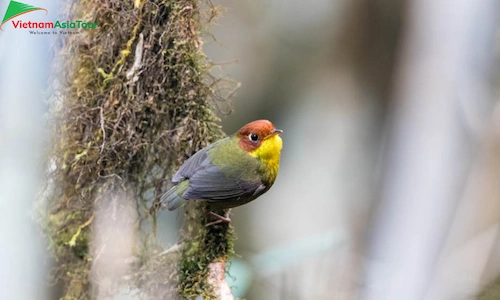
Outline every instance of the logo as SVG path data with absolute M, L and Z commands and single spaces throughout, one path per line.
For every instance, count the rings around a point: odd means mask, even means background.
M 8 7 L 0 26 L 0 30 L 3 30 L 2 26 L 9 21 L 14 29 L 30 29 L 29 34 L 39 35 L 42 34 L 79 34 L 80 30 L 72 30 L 75 29 L 94 29 L 98 26 L 98 22 L 88 22 L 81 20 L 68 20 L 64 21 L 56 20 L 41 22 L 17 20 L 12 20 L 20 16 L 34 11 L 43 10 L 48 14 L 48 10 L 44 8 L 38 7 L 23 3 L 10 0 Z
M 11 0 L 8 7 L 1 24 L 0 25 L 0 30 L 2 30 L 3 32 L 2 26 L 7 22 L 21 15 L 31 12 L 40 10 L 44 10 L 48 15 L 48 11 L 44 8 L 39 7 L 35 7 L 31 5 Z

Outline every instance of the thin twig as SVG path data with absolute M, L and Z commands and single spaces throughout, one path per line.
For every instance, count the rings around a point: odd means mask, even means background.
M 76 232 L 72 237 L 68 243 L 67 243 L 70 247 L 74 247 L 76 245 L 76 241 L 80 234 L 83 229 L 91 224 L 94 218 L 94 214 L 92 214 L 91 218 L 83 224 L 79 226 Z
M 176 244 L 164 251 L 157 255 L 160 256 L 170 253 L 175 252 L 177 252 L 181 250 L 181 246 L 180 244 Z
M 100 108 L 100 118 L 101 128 L 103 135 L 103 141 L 101 146 L 101 150 L 100 153 L 102 153 L 104 149 L 105 142 L 106 136 L 104 125 L 104 121 L 103 110 L 101 106 Z

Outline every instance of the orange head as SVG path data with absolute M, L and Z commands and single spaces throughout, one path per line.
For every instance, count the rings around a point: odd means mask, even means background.
M 246 125 L 241 128 L 236 135 L 239 147 L 247 152 L 250 156 L 254 157 L 260 161 L 264 167 L 265 175 L 270 182 L 274 182 L 278 172 L 280 158 L 280 154 L 282 147 L 282 138 L 278 135 L 284 131 L 276 129 L 270 121 L 266 120 L 257 120 Z
M 271 122 L 267 120 L 256 120 L 245 125 L 237 132 L 237 136 L 239 140 L 239 146 L 244 150 L 251 153 L 255 151 L 264 143 L 268 144 L 271 138 L 275 137 L 284 131 L 275 128 Z M 278 137 L 280 141 L 282 139 Z M 281 145 L 279 150 L 281 149 Z

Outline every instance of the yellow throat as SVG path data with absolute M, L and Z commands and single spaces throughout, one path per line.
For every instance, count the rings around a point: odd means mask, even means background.
M 275 134 L 263 140 L 260 146 L 256 149 L 248 153 L 249 154 L 260 159 L 264 163 L 266 164 L 267 168 L 273 175 L 275 178 L 278 172 L 280 157 L 280 152 L 282 148 L 282 138 L 277 134 Z

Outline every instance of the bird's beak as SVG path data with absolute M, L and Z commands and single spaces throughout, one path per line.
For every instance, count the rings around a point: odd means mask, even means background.
M 277 129 L 275 129 L 271 131 L 270 134 L 272 135 L 276 134 L 280 134 L 283 133 L 283 130 Z

